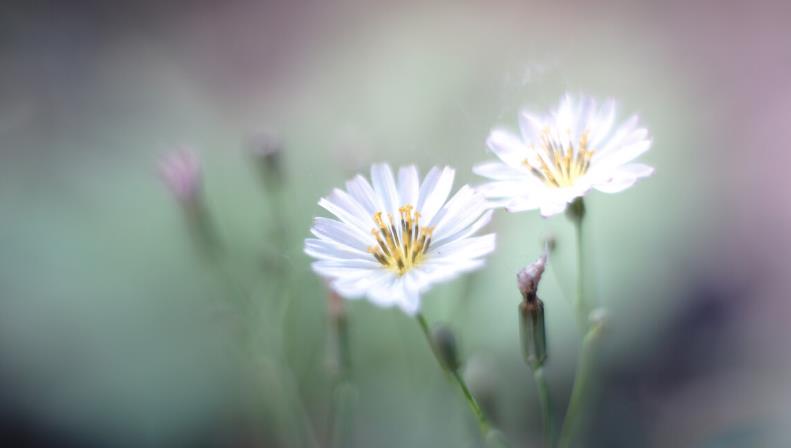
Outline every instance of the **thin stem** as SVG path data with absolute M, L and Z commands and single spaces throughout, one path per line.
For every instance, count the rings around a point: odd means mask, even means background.
M 575 227 L 577 251 L 577 295 L 575 305 L 577 316 L 577 322 L 582 332 L 587 328 L 587 320 L 588 308 L 584 292 L 585 282 L 585 271 L 584 267 L 585 263 L 585 256 L 583 232 L 583 218 L 579 217 L 573 220 Z
M 466 383 L 457 369 L 451 372 L 452 376 L 455 380 L 477 420 L 480 428 L 481 433 L 484 437 L 487 436 L 491 428 L 482 410 L 476 400 L 471 393 Z
M 554 423 L 552 413 L 552 406 L 548 388 L 542 367 L 538 367 L 533 372 L 534 379 L 537 387 L 539 399 L 541 406 L 542 419 L 544 431 L 545 446 L 550 447 L 554 447 Z
M 351 381 L 351 361 L 348 332 L 348 322 L 346 316 L 342 314 L 333 316 L 332 321 L 335 330 L 336 352 L 338 370 L 332 390 L 330 416 L 329 440 L 331 447 L 349 447 L 351 443 L 350 438 L 352 423 L 352 407 L 356 398 L 356 390 Z
M 428 324 L 423 315 L 419 312 L 416 317 L 428 344 L 443 371 L 449 373 L 459 387 L 470 408 L 477 420 L 482 438 L 486 439 L 492 429 L 480 406 L 477 401 L 471 393 L 466 383 L 460 373 L 456 370 L 448 372 L 438 354 L 432 339 Z
M 571 446 L 574 434 L 578 426 L 580 413 L 589 388 L 595 355 L 596 346 L 601 330 L 601 325 L 593 325 L 584 338 L 580 353 L 580 358 L 568 407 L 560 433 L 560 438 L 558 446 L 561 448 L 567 448 Z

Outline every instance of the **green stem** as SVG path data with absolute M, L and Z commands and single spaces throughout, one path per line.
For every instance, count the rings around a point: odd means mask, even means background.
M 584 293 L 585 281 L 584 269 L 585 261 L 585 257 L 583 231 L 583 219 L 581 216 L 573 220 L 575 227 L 577 254 L 577 294 L 575 306 L 578 324 L 582 332 L 587 328 L 587 317 L 588 311 Z
M 336 352 L 338 371 L 335 379 L 331 397 L 332 403 L 330 410 L 330 425 L 328 438 L 331 447 L 349 447 L 351 443 L 350 435 L 352 431 L 352 418 L 353 412 L 352 408 L 356 399 L 356 390 L 351 381 L 351 360 L 348 333 L 348 322 L 346 316 L 342 314 L 333 316 L 332 321 L 335 330 Z
M 545 446 L 550 447 L 554 447 L 554 423 L 552 413 L 552 406 L 548 388 L 543 371 L 543 367 L 538 367 L 533 372 L 534 379 L 537 387 L 539 399 L 541 405 L 542 419 L 544 430 Z
M 448 372 L 444 365 L 435 348 L 427 322 L 422 314 L 418 313 L 416 317 L 424 335 L 434 355 L 443 371 L 449 373 L 459 387 L 470 408 L 477 420 L 481 435 L 485 441 L 491 430 L 491 426 L 477 401 L 471 393 L 466 383 L 460 373 L 456 370 Z
M 567 448 L 571 446 L 574 434 L 578 426 L 580 413 L 589 388 L 595 356 L 596 343 L 601 332 L 601 325 L 594 325 L 587 333 L 583 340 L 583 343 L 581 348 L 579 362 L 569 403 L 560 433 L 560 438 L 558 446 L 561 448 Z

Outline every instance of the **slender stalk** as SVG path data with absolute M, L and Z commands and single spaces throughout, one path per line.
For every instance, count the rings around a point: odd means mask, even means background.
M 584 338 L 580 354 L 580 358 L 568 407 L 560 433 L 559 448 L 566 448 L 570 447 L 576 430 L 579 425 L 579 418 L 589 387 L 591 380 L 591 375 L 595 358 L 596 345 L 601 331 L 601 325 L 593 325 Z
M 477 420 L 482 438 L 485 440 L 492 429 L 480 406 L 477 401 L 471 393 L 466 383 L 460 373 L 456 370 L 448 372 L 438 354 L 432 339 L 428 324 L 423 315 L 419 312 L 416 317 L 423 333 L 442 370 L 447 372 L 454 379 Z
M 330 414 L 329 442 L 331 447 L 351 447 L 351 442 L 353 408 L 356 398 L 356 389 L 351 381 L 351 361 L 348 332 L 348 321 L 343 313 L 332 317 L 332 321 L 335 332 L 336 350 L 338 369 L 332 390 Z
M 552 406 L 548 388 L 543 371 L 543 367 L 538 367 L 533 372 L 534 379 L 537 387 L 539 399 L 541 406 L 542 419 L 544 432 L 545 446 L 550 447 L 554 447 L 554 423 L 552 413 Z
M 585 263 L 585 256 L 583 232 L 583 218 L 581 216 L 573 220 L 575 229 L 577 252 L 577 293 L 575 305 L 578 324 L 582 332 L 587 328 L 587 321 L 588 307 L 586 301 L 584 287 L 585 289 L 585 271 L 584 267 Z
M 571 395 L 560 433 L 558 448 L 567 448 L 571 446 L 575 432 L 579 425 L 580 417 L 590 385 L 597 342 L 602 327 L 600 323 L 589 324 L 588 319 L 589 307 L 585 295 L 585 249 L 583 230 L 583 222 L 586 212 L 584 200 L 580 197 L 575 200 L 566 211 L 575 226 L 577 249 L 577 268 L 578 272 L 577 285 L 577 294 L 575 306 L 578 324 L 580 329 L 584 334 L 580 350 L 578 364 Z

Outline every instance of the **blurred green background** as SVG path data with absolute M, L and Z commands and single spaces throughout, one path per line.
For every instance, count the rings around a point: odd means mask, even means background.
M 4 5 L 0 14 L 0 435 L 7 446 L 329 446 L 332 390 L 337 373 L 325 286 L 312 274 L 302 246 L 322 196 L 373 162 L 416 163 L 424 174 L 431 166 L 449 164 L 457 169 L 456 186 L 478 183 L 470 168 L 491 157 L 483 143 L 492 126 L 515 128 L 519 108 L 549 109 L 566 91 L 618 99 L 621 119 L 638 112 L 655 143 L 642 160 L 656 167 L 656 175 L 621 194 L 588 196 L 592 292 L 612 318 L 580 447 L 687 447 L 787 446 L 789 416 L 787 294 L 788 155 L 791 61 L 788 57 L 790 6 L 779 2 L 602 2 L 341 2 L 22 2 Z M 423 300 L 428 321 L 448 323 L 460 339 L 471 383 L 514 446 L 540 446 L 541 430 L 535 388 L 518 346 L 516 271 L 539 256 L 543 238 L 556 236 L 559 247 L 539 292 L 547 307 L 550 359 L 545 373 L 561 409 L 570 391 L 579 338 L 564 290 L 573 291 L 575 268 L 572 227 L 565 218 L 500 212 L 490 227 L 498 233 L 498 249 L 481 272 L 434 288 Z M 347 302 L 352 361 L 351 434 L 344 447 L 475 446 L 475 427 L 465 406 L 437 367 L 412 318 L 362 302 Z M 224 248 L 220 262 L 207 261 L 195 248 L 180 209 L 156 174 L 156 163 L 168 150 L 193 147 L 203 162 L 204 196 Z M 283 144 L 284 183 L 273 192 L 266 189 L 246 142 L 262 132 L 277 135 Z

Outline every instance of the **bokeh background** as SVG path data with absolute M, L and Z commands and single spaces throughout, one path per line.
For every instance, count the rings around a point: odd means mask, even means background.
M 483 142 L 493 126 L 515 127 L 520 107 L 549 108 L 566 91 L 618 98 L 622 117 L 638 112 L 655 142 L 643 160 L 656 167 L 656 175 L 621 194 L 588 196 L 592 294 L 609 311 L 611 327 L 599 360 L 596 388 L 578 444 L 587 447 L 783 447 L 791 440 L 788 262 L 791 217 L 788 143 L 791 138 L 791 5 L 787 2 L 686 1 L 612 2 L 369 2 L 365 1 L 201 2 L 6 2 L 0 10 L 0 442 L 5 446 L 330 446 L 338 370 L 327 292 L 300 250 L 321 196 L 373 162 L 416 163 L 424 174 L 432 165 L 451 164 L 457 169 L 457 185 L 477 182 L 470 167 L 490 157 Z M 550 359 L 546 371 L 554 398 L 562 409 L 570 391 L 579 338 L 564 291 L 572 291 L 575 278 L 572 227 L 565 218 L 499 213 L 491 227 L 498 232 L 499 249 L 480 273 L 434 288 L 423 301 L 427 319 L 448 324 L 458 335 L 472 387 L 514 446 L 541 446 L 541 429 L 535 390 L 518 345 L 516 271 L 539 255 L 543 238 L 554 235 L 559 246 L 539 293 L 547 306 Z M 475 446 L 475 427 L 463 402 L 436 365 L 414 321 L 396 311 L 354 301 L 346 304 L 352 365 L 344 395 L 345 447 Z M 156 174 L 157 161 L 171 149 L 193 147 L 203 161 L 203 197 L 224 250 L 211 261 L 196 245 L 183 212 Z M 282 146 L 282 183 L 272 186 L 249 150 L 263 135 Z

